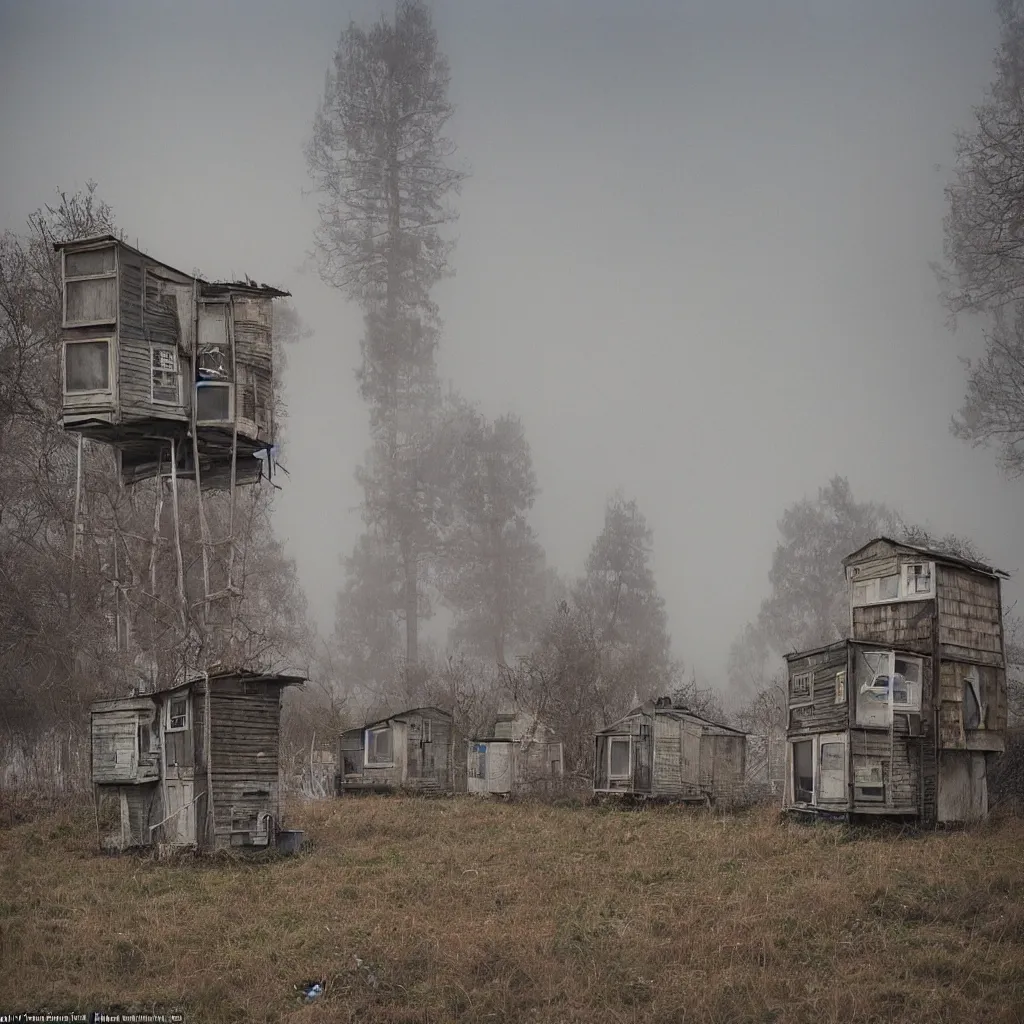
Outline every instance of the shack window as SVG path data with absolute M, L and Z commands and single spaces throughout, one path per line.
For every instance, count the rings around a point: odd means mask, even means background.
M 812 673 L 808 672 L 802 672 L 793 675 L 791 685 L 791 693 L 793 700 L 809 700 L 811 696 L 812 686 Z
M 615 779 L 628 778 L 630 773 L 630 739 L 626 738 L 611 738 L 609 745 L 609 779 Z
M 923 661 L 919 659 L 896 655 L 894 661 L 892 700 L 894 707 L 904 710 L 920 711 L 922 684 L 922 671 Z
M 228 383 L 199 382 L 196 389 L 196 414 L 198 422 L 233 422 L 232 384 Z
M 180 405 L 179 388 L 178 357 L 174 348 L 170 346 L 155 346 L 151 346 L 151 398 L 155 402 Z
M 903 588 L 905 596 L 910 597 L 917 595 L 929 595 L 932 590 L 932 584 L 931 563 L 913 563 L 902 566 Z
M 365 763 L 369 766 L 390 766 L 393 760 L 392 735 L 392 728 L 387 726 L 374 729 L 366 730 L 366 756 Z
M 835 705 L 841 705 L 846 703 L 846 670 L 842 670 L 836 673 L 835 682 Z
M 431 728 L 432 724 L 428 718 L 423 721 L 422 731 L 423 743 L 430 743 L 432 740 L 432 732 Z
M 792 748 L 793 782 L 794 801 L 798 803 L 813 803 L 813 740 L 793 742 Z
M 168 718 L 167 731 L 183 731 L 187 729 L 188 725 L 188 699 L 184 696 L 171 698 L 168 704 Z
M 106 323 L 115 323 L 117 318 L 117 275 L 116 254 L 113 245 L 97 249 L 64 253 L 64 327 Z
M 65 393 L 111 392 L 110 339 L 89 339 L 78 341 L 68 341 L 65 345 Z

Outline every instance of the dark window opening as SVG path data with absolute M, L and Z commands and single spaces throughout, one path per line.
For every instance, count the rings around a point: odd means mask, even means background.
M 813 799 L 813 741 L 802 741 L 793 744 L 793 784 L 794 798 L 795 802 L 811 803 Z

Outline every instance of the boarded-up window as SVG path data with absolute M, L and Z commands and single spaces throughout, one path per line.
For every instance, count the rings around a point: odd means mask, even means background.
M 366 765 L 390 765 L 393 759 L 392 734 L 392 727 L 382 727 L 366 731 Z
M 93 340 L 67 342 L 65 346 L 65 393 L 110 392 L 110 339 L 91 339 Z
M 630 773 L 630 742 L 628 738 L 612 738 L 609 745 L 609 777 L 619 779 L 628 777 Z
M 64 258 L 64 326 L 75 326 L 102 323 L 115 323 L 117 318 L 117 292 L 116 259 L 114 246 L 98 249 L 72 253 L 66 252 Z
M 152 388 L 152 399 L 156 402 L 176 404 L 180 404 L 179 390 L 178 358 L 174 349 L 168 346 L 154 346 L 151 350 Z

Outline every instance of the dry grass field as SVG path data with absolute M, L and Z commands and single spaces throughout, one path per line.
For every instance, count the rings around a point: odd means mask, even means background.
M 98 856 L 91 808 L 60 811 L 22 822 L 13 803 L 0 808 L 0 1009 L 182 1009 L 188 1022 L 565 1022 L 776 1022 L 889 1021 L 1005 1024 L 1024 1020 L 1024 820 L 1006 818 L 970 832 L 904 835 L 785 823 L 767 809 L 731 817 L 671 808 L 628 810 L 392 797 L 351 799 L 292 807 L 291 821 L 306 830 L 312 845 L 302 856 L 253 862 Z M 298 1002 L 293 986 L 314 977 L 325 982 L 325 994 L 309 1006 Z

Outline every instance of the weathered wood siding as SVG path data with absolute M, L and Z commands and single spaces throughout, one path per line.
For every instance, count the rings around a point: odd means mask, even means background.
M 789 736 L 793 737 L 823 732 L 842 731 L 848 726 L 850 682 L 848 675 L 844 689 L 844 697 L 840 704 L 836 702 L 837 675 L 848 670 L 849 650 L 844 644 L 791 660 L 788 664 L 789 682 Z M 810 696 L 800 696 L 793 693 L 793 678 L 808 672 L 812 674 Z
M 916 654 L 929 656 L 932 652 L 932 628 L 933 602 L 929 600 L 919 601 L 899 601 L 891 603 L 853 607 L 852 639 L 872 643 Z
M 187 338 L 183 331 L 181 314 L 191 317 L 191 285 L 187 278 L 122 248 L 119 253 L 121 264 L 120 280 L 118 350 L 118 374 L 121 421 L 126 422 L 156 418 L 182 422 L 187 419 L 189 387 L 182 354 Z M 176 346 L 179 366 L 179 406 L 152 402 L 152 343 Z
M 938 565 L 936 569 L 940 652 L 942 657 L 982 665 L 1004 667 L 1002 644 L 1000 589 L 998 580 L 958 567 Z
M 717 734 L 706 732 L 700 738 L 700 784 L 702 792 L 709 793 L 716 802 L 729 803 L 739 798 L 742 792 L 745 772 L 746 737 L 721 733 Z
M 861 555 L 856 562 L 851 562 L 850 566 L 856 569 L 855 580 L 860 581 L 894 575 L 899 571 L 899 561 L 898 557 L 889 546 L 882 544 L 875 544 L 866 552 Z
M 255 831 L 259 812 L 269 812 L 277 821 L 280 816 L 279 789 L 280 687 L 266 683 L 245 683 L 228 680 L 219 682 L 212 688 L 210 696 L 211 770 L 213 789 L 215 844 L 217 848 L 224 848 Z M 201 813 L 198 817 L 200 828 L 203 820 Z
M 154 834 L 150 827 L 158 824 L 162 817 L 158 786 L 155 782 L 140 786 L 126 786 L 120 790 L 122 801 L 122 825 L 124 832 L 123 841 L 126 846 L 150 846 L 154 839 Z
M 231 303 L 235 350 L 239 429 L 251 437 L 269 441 L 273 439 L 272 408 L 273 404 L 272 324 L 273 320 L 272 302 L 269 298 L 235 295 Z
M 940 712 L 939 716 L 940 746 L 944 749 L 966 749 L 1000 751 L 1004 749 L 1008 715 L 1006 674 L 1004 669 L 986 665 L 974 665 L 952 661 L 942 661 L 940 673 Z M 977 728 L 967 728 L 964 707 L 966 678 L 973 679 L 980 693 L 979 722 Z
M 853 810 L 869 813 L 885 810 L 913 813 L 918 813 L 920 798 L 920 740 L 903 736 L 894 736 L 891 743 L 888 730 L 869 730 L 853 729 L 850 734 L 850 749 L 855 774 L 857 768 L 876 764 L 881 766 L 884 796 L 882 801 L 859 800 L 854 796 Z
M 91 716 L 92 742 L 92 779 L 95 784 L 106 785 L 121 783 L 136 784 L 158 779 L 160 772 L 159 754 L 150 749 L 144 749 L 139 742 L 140 726 L 146 725 L 155 730 L 156 709 L 154 703 L 144 700 L 131 699 L 124 702 L 124 707 L 93 712 Z
M 672 715 L 656 714 L 654 718 L 654 751 L 652 793 L 657 796 L 699 796 L 700 752 L 700 728 L 694 723 L 686 722 Z
M 441 713 L 428 710 L 420 714 L 409 717 L 406 723 L 405 787 L 422 791 L 446 791 L 450 786 L 451 775 L 452 737 L 451 719 Z

